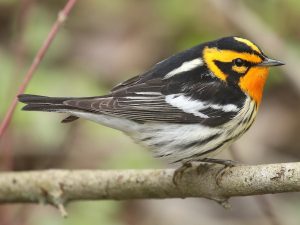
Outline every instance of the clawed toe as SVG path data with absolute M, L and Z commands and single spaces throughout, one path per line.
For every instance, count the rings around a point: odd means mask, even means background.
M 216 184 L 219 186 L 224 175 L 227 171 L 230 171 L 228 170 L 236 165 L 232 165 L 228 166 L 224 165 L 225 166 L 221 169 L 220 170 L 217 174 L 216 177 Z
M 217 173 L 216 178 L 216 183 L 219 185 L 224 174 L 232 167 L 239 165 L 240 164 L 236 161 L 230 160 L 217 159 L 211 158 L 203 158 L 205 159 L 197 160 L 198 162 L 202 162 L 197 168 L 197 173 L 200 174 L 203 169 L 208 168 L 209 168 L 209 164 L 217 164 L 224 165 L 224 167 Z M 193 166 L 191 162 L 187 162 L 182 165 L 182 166 L 175 170 L 173 177 L 173 182 L 175 185 L 179 185 L 178 184 L 186 170 Z M 208 164 L 202 164 L 204 163 L 210 163 Z
M 237 161 L 229 160 L 218 159 L 210 158 L 205 158 L 200 160 L 202 161 L 200 162 L 204 162 L 211 163 L 224 165 L 226 167 L 231 167 L 235 166 L 239 164 Z
M 176 186 L 178 184 L 182 177 L 184 173 L 188 168 L 192 167 L 192 164 L 190 163 L 184 163 L 182 166 L 175 170 L 173 177 L 173 182 Z

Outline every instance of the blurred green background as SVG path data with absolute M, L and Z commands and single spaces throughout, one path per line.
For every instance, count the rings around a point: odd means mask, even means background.
M 105 94 L 111 87 L 128 78 L 145 71 L 155 63 L 170 55 L 202 42 L 230 35 L 239 35 L 251 39 L 263 49 L 267 55 L 284 61 L 286 65 L 282 70 L 272 69 L 261 108 L 255 124 L 245 136 L 235 144 L 239 161 L 251 164 L 278 162 L 300 161 L 300 143 L 299 139 L 300 127 L 300 77 L 297 64 L 300 59 L 300 0 L 266 0 L 262 1 L 214 0 L 150 0 L 86 0 L 78 2 L 47 53 L 25 92 L 53 96 L 89 96 Z M 22 112 L 19 104 L 9 129 L 0 143 L 0 170 L 38 170 L 52 168 L 79 169 L 160 168 L 169 166 L 151 156 L 149 152 L 136 144 L 120 132 L 83 120 L 68 124 L 61 124 L 62 115 L 34 112 Z M 168 200 L 111 201 L 78 202 L 68 205 L 69 219 L 62 219 L 57 210 L 49 206 L 15 204 L 0 206 L 0 225 L 30 225 L 94 224 L 117 225 L 134 224 L 138 225 L 189 224 L 273 224 L 274 217 L 269 218 L 258 205 L 255 197 L 232 198 L 232 210 L 225 210 L 215 203 L 204 199 Z M 60 10 L 67 1 L 57 0 L 0 0 L 0 119 L 1 121 L 38 49 L 47 35 Z M 279 224 L 300 224 L 300 195 L 295 193 L 266 196 Z M 221 157 L 231 158 L 227 151 Z

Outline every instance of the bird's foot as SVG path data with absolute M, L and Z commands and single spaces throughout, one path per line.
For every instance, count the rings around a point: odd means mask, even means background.
M 213 164 L 217 164 L 224 165 L 224 167 L 217 173 L 216 178 L 216 183 L 219 184 L 223 176 L 230 168 L 240 164 L 236 161 L 230 160 L 217 159 L 211 158 L 203 158 L 205 159 L 197 160 L 197 162 L 201 162 L 206 164 L 200 164 L 197 168 L 197 173 L 200 174 L 203 170 L 204 169 L 209 169 L 209 165 L 205 163 Z M 190 162 L 184 162 L 182 166 L 175 170 L 173 177 L 173 183 L 177 186 L 182 177 L 185 171 L 191 167 L 192 167 L 192 163 Z
M 184 174 L 184 173 L 188 168 L 192 167 L 192 163 L 190 162 L 185 162 L 187 163 L 183 163 L 182 166 L 176 169 L 173 176 L 173 182 L 177 187 L 177 185 L 181 179 L 183 174 Z
M 230 160 L 217 159 L 211 158 L 205 158 L 200 161 L 202 162 L 211 163 L 223 165 L 225 166 L 217 173 L 216 177 L 216 181 L 217 185 L 219 185 L 222 179 L 222 178 L 227 171 L 229 171 L 229 169 L 235 166 L 239 165 L 240 164 L 236 161 Z
M 220 159 L 210 158 L 206 158 L 199 160 L 199 162 L 203 162 L 217 164 L 224 165 L 224 167 L 231 167 L 235 166 L 239 164 L 237 161 L 229 160 Z

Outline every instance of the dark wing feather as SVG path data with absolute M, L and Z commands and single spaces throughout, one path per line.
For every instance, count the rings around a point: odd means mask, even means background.
M 155 79 L 149 80 L 139 84 L 125 86 L 112 92 L 111 95 L 92 99 L 84 99 L 78 100 L 74 99 L 66 101 L 65 104 L 84 110 L 95 113 L 99 113 L 133 120 L 141 123 L 146 122 L 190 123 L 198 123 L 210 126 L 217 126 L 226 123 L 235 116 L 238 112 L 227 112 L 209 107 L 209 103 L 216 104 L 233 104 L 239 107 L 244 103 L 244 97 L 237 91 L 236 93 L 222 83 L 206 78 L 203 82 L 189 83 L 189 79 L 181 80 L 180 77 L 171 80 Z M 208 102 L 208 107 L 198 112 L 208 115 L 209 118 L 202 118 L 191 113 L 187 113 L 178 108 L 171 105 L 165 101 L 166 95 L 178 93 L 195 100 Z M 195 79 L 190 79 L 191 81 L 195 82 Z M 189 76 L 189 74 L 184 74 L 184 76 Z M 230 103 L 227 98 L 231 99 Z

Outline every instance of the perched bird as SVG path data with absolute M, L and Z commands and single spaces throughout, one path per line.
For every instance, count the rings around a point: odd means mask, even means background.
M 269 67 L 284 65 L 280 61 L 268 58 L 259 47 L 249 40 L 239 37 L 226 37 L 220 39 L 204 43 L 170 57 L 156 64 L 148 71 L 132 78 L 114 87 L 109 94 L 102 96 L 75 98 L 71 97 L 49 97 L 23 94 L 19 96 L 19 101 L 26 103 L 22 110 L 33 111 L 44 111 L 65 113 L 70 115 L 61 122 L 70 122 L 79 118 L 87 119 L 122 131 L 138 142 L 146 146 L 153 152 L 155 157 L 163 158 L 172 163 L 181 162 L 186 166 L 193 161 L 219 163 L 227 165 L 229 161 L 211 158 L 221 150 L 227 147 L 248 130 L 253 123 L 262 97 L 264 85 L 269 73 Z

